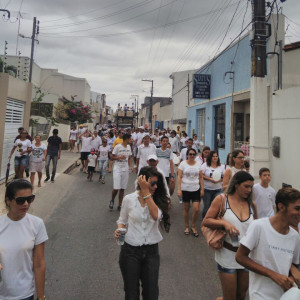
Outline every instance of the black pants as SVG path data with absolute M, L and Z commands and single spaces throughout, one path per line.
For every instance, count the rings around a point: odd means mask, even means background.
M 157 300 L 159 292 L 158 285 L 160 258 L 158 248 L 158 244 L 150 245 L 137 246 L 137 247 L 125 243 L 121 248 L 119 263 L 124 283 L 125 296 L 125 300 L 140 300 L 140 280 L 142 285 L 142 292 L 143 300 Z

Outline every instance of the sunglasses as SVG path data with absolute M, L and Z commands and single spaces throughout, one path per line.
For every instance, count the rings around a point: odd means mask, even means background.
M 27 201 L 28 204 L 32 203 L 34 201 L 35 197 L 35 195 L 29 195 L 31 196 L 23 197 L 19 197 L 15 198 L 16 202 L 18 205 L 22 205 Z
M 158 181 L 154 181 L 150 182 L 150 184 L 152 187 L 158 184 Z
M 194 153 L 190 153 L 187 155 L 192 156 L 196 156 L 196 154 Z

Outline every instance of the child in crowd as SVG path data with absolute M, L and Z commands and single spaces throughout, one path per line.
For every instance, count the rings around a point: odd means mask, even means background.
M 276 193 L 274 189 L 270 186 L 269 185 L 271 178 L 270 170 L 267 168 L 261 168 L 259 171 L 260 183 L 258 183 L 253 186 L 253 190 L 254 200 L 256 202 L 258 214 L 258 218 L 270 217 L 274 216 L 275 204 L 275 199 Z
M 98 156 L 99 172 L 100 174 L 99 179 L 99 183 L 101 180 L 102 184 L 105 184 L 105 179 L 108 163 L 108 154 L 110 150 L 110 145 L 109 147 L 106 139 L 103 139 L 102 144 L 99 148 L 98 151 Z
M 88 174 L 87 178 L 90 182 L 94 181 L 92 179 L 94 171 L 95 171 L 95 169 L 97 161 L 97 156 L 95 154 L 95 149 L 92 148 L 90 154 L 88 156 Z

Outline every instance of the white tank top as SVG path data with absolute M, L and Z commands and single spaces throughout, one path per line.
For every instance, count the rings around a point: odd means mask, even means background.
M 232 178 L 237 172 L 242 171 L 246 171 L 244 168 L 240 169 L 238 169 L 233 166 L 234 167 L 230 167 L 231 172 L 232 174 Z
M 238 237 L 239 241 L 243 237 L 247 230 L 250 223 L 254 220 L 253 215 L 253 211 L 250 205 L 249 206 L 250 215 L 248 219 L 244 221 L 241 221 L 231 209 L 228 199 L 228 196 L 226 196 L 225 207 L 225 213 L 223 219 L 234 225 L 238 229 L 240 233 Z M 219 250 L 215 250 L 215 261 L 220 265 L 225 268 L 234 269 L 244 269 L 244 267 L 237 263 L 235 259 L 236 252 L 234 252 L 223 247 Z M 226 242 L 232 245 L 232 242 L 230 235 L 228 233 L 225 237 Z

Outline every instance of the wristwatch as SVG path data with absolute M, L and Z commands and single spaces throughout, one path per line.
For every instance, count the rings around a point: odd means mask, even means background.
M 44 295 L 43 297 L 37 298 L 37 300 L 46 300 L 46 296 Z

